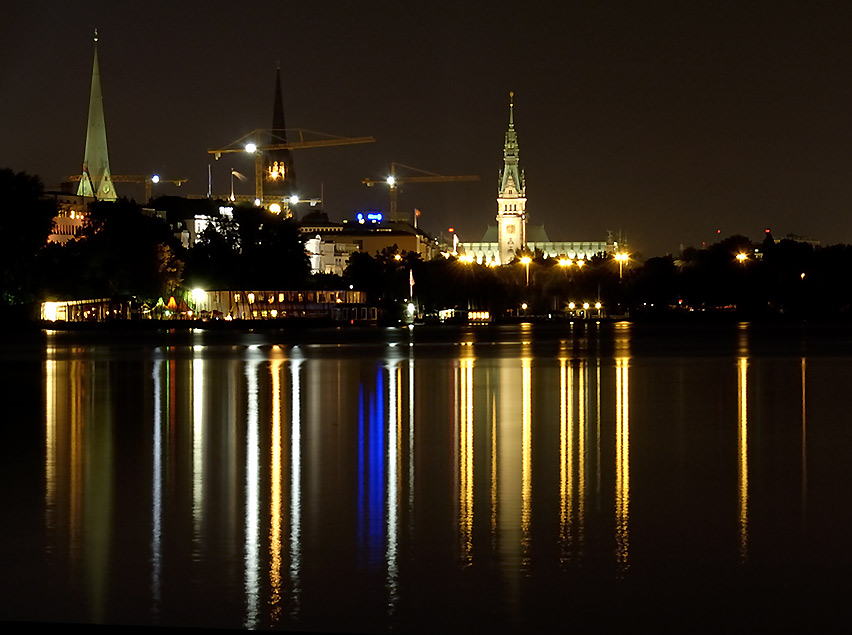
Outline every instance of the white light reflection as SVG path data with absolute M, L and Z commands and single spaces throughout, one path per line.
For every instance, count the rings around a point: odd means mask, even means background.
M 802 466 L 801 497 L 801 509 L 803 529 L 807 518 L 807 480 L 808 475 L 807 462 L 807 442 L 806 409 L 806 360 L 803 356 L 801 360 L 801 394 L 802 410 L 801 417 L 802 421 L 801 432 L 801 460 Z
M 564 563 L 570 560 L 571 553 L 573 501 L 573 440 L 574 436 L 573 425 L 573 382 L 568 372 L 568 360 L 564 357 L 560 357 L 559 361 L 560 367 L 560 537 L 561 549 L 560 560 Z
M 472 564 L 474 505 L 474 462 L 473 431 L 474 425 L 473 414 L 473 368 L 472 347 L 462 352 L 471 356 L 460 359 L 459 374 L 458 442 L 459 472 L 459 503 L 458 515 L 460 544 L 460 555 L 463 566 Z
M 388 363 L 388 376 L 389 380 L 388 401 L 387 459 L 388 465 L 387 474 L 386 527 L 387 538 L 385 558 L 386 572 L 386 581 L 389 597 L 388 610 L 392 614 L 395 610 L 398 599 L 398 533 L 399 477 L 399 449 L 400 441 L 399 410 L 400 406 L 399 393 L 399 380 L 400 370 L 397 360 L 391 359 Z
M 532 460 L 531 399 L 531 356 L 529 348 L 529 342 L 525 342 L 522 364 L 522 496 L 521 522 L 523 553 L 523 563 L 525 571 L 529 568 L 530 562 L 532 504 Z
M 259 472 L 260 452 L 259 441 L 258 370 L 263 358 L 257 345 L 247 347 L 245 368 L 247 401 L 246 464 L 245 503 L 245 552 L 244 559 L 245 581 L 246 613 L 245 627 L 250 629 L 257 628 L 260 597 L 259 584 L 259 520 L 260 514 L 259 491 Z
M 578 459 L 577 463 L 578 475 L 577 479 L 578 487 L 576 506 L 577 510 L 577 554 L 580 558 L 584 554 L 585 539 L 585 504 L 587 495 L 586 490 L 587 450 L 588 435 L 587 424 L 587 376 L 589 369 L 584 360 L 580 359 L 577 363 L 578 409 L 577 424 L 578 446 Z
M 193 420 L 192 435 L 192 507 L 193 529 L 193 553 L 195 558 L 200 558 L 204 495 L 204 387 L 205 361 L 202 356 L 202 351 L 194 346 L 192 361 L 192 416 Z
M 745 563 L 748 558 L 748 524 L 749 520 L 748 499 L 748 409 L 748 357 L 740 357 L 737 362 L 738 398 L 738 491 L 739 513 L 739 554 L 741 563 Z
M 57 365 L 55 358 L 56 348 L 51 342 L 55 331 L 47 331 L 46 336 L 49 342 L 46 347 L 45 374 L 45 447 L 46 451 L 45 460 L 45 519 L 47 531 L 55 530 L 55 521 L 54 517 L 57 501 Z
M 415 477 L 415 464 L 414 460 L 415 452 L 415 436 L 414 432 L 415 428 L 415 408 L 414 359 L 409 357 L 408 364 L 408 474 L 408 511 L 411 534 L 413 537 Z
M 292 605 L 291 616 L 297 616 L 300 610 L 301 588 L 301 455 L 301 400 L 300 367 L 304 361 L 304 357 L 297 345 L 292 350 L 290 363 L 291 373 L 291 402 L 292 406 L 291 423 L 291 460 L 290 471 L 291 475 L 290 518 L 290 573 Z
M 279 621 L 281 613 L 281 589 L 282 585 L 281 574 L 282 550 L 282 463 L 281 459 L 282 449 L 282 407 L 281 372 L 284 360 L 278 355 L 271 359 L 270 370 L 272 386 L 271 402 L 272 408 L 272 424 L 270 446 L 271 457 L 270 482 L 270 519 L 269 542 L 270 561 L 269 565 L 271 620 L 273 626 Z M 272 349 L 277 352 L 278 346 Z
M 160 354 L 160 348 L 155 348 L 154 353 L 152 377 L 154 399 L 153 412 L 153 444 L 152 453 L 153 457 L 152 474 L 152 523 L 151 556 L 152 569 L 151 574 L 151 589 L 154 614 L 159 614 L 162 596 L 161 580 L 162 566 L 162 516 L 163 494 L 162 488 L 163 470 L 162 462 L 163 450 L 162 412 L 163 408 L 162 397 L 162 370 L 164 362 Z
M 615 434 L 616 446 L 615 521 L 615 537 L 616 547 L 615 551 L 617 572 L 620 578 L 626 574 L 630 566 L 629 557 L 630 538 L 629 525 L 630 478 L 629 452 L 629 324 L 624 322 L 616 324 L 616 429 Z

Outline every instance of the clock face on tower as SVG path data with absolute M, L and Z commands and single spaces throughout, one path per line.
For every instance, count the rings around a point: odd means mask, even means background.
M 506 229 L 507 234 L 513 234 L 515 231 L 515 226 L 513 225 L 508 225 Z

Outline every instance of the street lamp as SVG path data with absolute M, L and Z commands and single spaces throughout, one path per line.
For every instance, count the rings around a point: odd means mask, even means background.
M 519 261 L 525 266 L 526 272 L 526 285 L 529 286 L 529 266 L 532 260 L 529 256 L 523 256 Z
M 744 264 L 745 262 L 748 258 L 748 254 L 744 253 L 739 253 L 736 255 L 736 259 L 740 264 Z
M 614 258 L 618 261 L 619 265 L 619 274 L 620 280 L 623 276 L 623 265 L 629 258 L 628 254 L 621 252 L 616 254 L 615 254 Z

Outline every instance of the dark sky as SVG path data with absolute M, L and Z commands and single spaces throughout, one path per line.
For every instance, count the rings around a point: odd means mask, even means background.
M 400 193 L 400 209 L 421 208 L 423 226 L 433 233 L 454 225 L 463 240 L 478 240 L 496 212 L 496 194 L 510 90 L 515 91 L 515 112 L 531 222 L 544 225 L 553 240 L 603 240 L 608 230 L 623 230 L 633 247 L 647 257 L 666 253 L 739 232 L 758 240 L 768 225 L 778 237 L 790 233 L 813 236 L 825 244 L 852 243 L 852 4 L 840 2 L 447 2 L 296 1 L 236 2 L 94 1 L 4 2 L 0 48 L 0 165 L 40 175 L 49 188 L 80 169 L 83 156 L 95 25 L 101 30 L 100 57 L 111 165 L 114 174 L 151 174 L 190 179 L 181 191 L 163 184 L 161 193 L 206 193 L 209 149 L 225 145 L 253 129 L 271 127 L 275 66 L 281 64 L 287 125 L 347 136 L 375 135 L 377 144 L 296 151 L 296 168 L 303 197 L 318 197 L 324 187 L 326 212 L 337 220 L 357 209 L 387 208 L 387 190 L 362 186 L 361 178 L 384 176 L 391 160 L 442 174 L 479 174 L 481 182 L 409 185 Z M 250 157 L 233 155 L 213 163 L 214 193 L 227 194 L 229 167 L 252 174 Z M 132 185 L 118 186 L 119 194 L 141 197 Z

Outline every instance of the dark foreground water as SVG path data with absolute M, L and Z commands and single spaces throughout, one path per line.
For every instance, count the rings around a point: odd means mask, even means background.
M 368 632 L 574 630 L 579 627 L 757 628 L 826 626 L 845 616 L 852 572 L 852 414 L 852 329 L 732 325 L 673 327 L 620 324 L 439 329 L 379 329 L 315 332 L 45 333 L 4 336 L 0 364 L 3 400 L 0 621 Z

